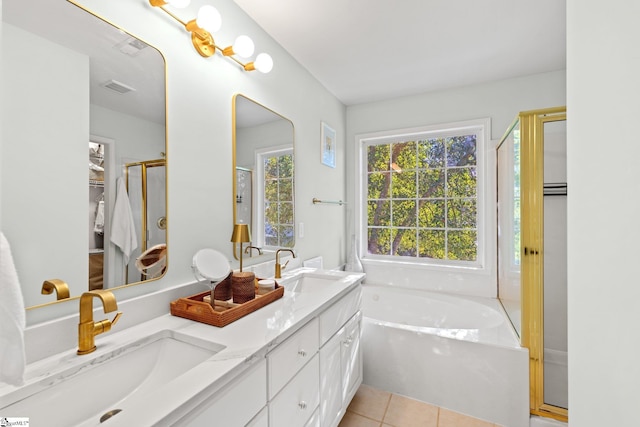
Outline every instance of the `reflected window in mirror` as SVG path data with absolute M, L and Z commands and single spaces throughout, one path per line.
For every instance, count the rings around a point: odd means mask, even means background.
M 251 230 L 252 218 L 253 179 L 253 171 L 250 169 L 240 167 L 236 167 L 236 179 L 235 183 L 236 187 L 236 223 L 244 224 L 248 224 Z
M 261 208 L 254 238 L 259 245 L 271 249 L 282 247 L 292 248 L 295 242 L 294 233 L 293 188 L 293 151 L 291 147 L 286 146 L 276 150 L 260 151 L 256 153 L 257 175 L 257 180 L 259 184 L 257 204 Z
M 270 254 L 279 247 L 295 247 L 295 233 L 294 166 L 295 160 L 294 137 L 294 128 L 292 122 L 279 114 L 242 95 L 235 95 L 233 102 L 233 143 L 234 188 L 233 217 L 234 223 L 244 223 L 249 224 L 253 240 L 250 245 L 261 249 L 249 251 L 250 258 L 259 258 Z M 238 259 L 238 248 L 234 247 L 234 256 Z

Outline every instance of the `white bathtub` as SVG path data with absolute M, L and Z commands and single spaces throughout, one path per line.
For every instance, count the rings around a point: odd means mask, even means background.
M 364 360 L 364 384 L 430 403 L 507 427 L 528 427 L 529 417 L 528 351 L 520 347 L 517 337 L 497 300 L 491 299 L 461 297 L 431 292 L 383 286 L 363 285 L 362 311 L 364 316 L 362 341 Z

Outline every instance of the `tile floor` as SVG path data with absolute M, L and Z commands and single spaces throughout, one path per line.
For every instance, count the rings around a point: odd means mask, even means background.
M 377 389 L 363 384 L 358 390 L 347 410 L 347 412 L 338 427 L 500 427 L 500 426 L 426 403 Z

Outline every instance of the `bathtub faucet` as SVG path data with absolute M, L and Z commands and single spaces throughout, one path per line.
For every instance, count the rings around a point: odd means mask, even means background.
M 293 250 L 291 249 L 279 249 L 276 251 L 275 270 L 275 278 L 281 278 L 281 271 L 285 269 L 289 261 L 288 260 L 283 267 L 280 263 L 279 256 L 281 251 L 284 252 L 289 252 L 292 254 L 293 258 L 297 258 Z

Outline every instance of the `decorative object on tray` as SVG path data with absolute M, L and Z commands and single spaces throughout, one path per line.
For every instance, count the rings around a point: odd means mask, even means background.
M 257 281 L 257 283 L 256 294 L 261 295 L 265 294 L 275 289 L 275 281 L 272 279 L 264 279 Z
M 251 235 L 248 224 L 234 224 L 232 235 L 230 240 L 234 245 L 234 250 L 236 244 L 240 243 L 239 264 L 239 271 L 242 272 L 243 270 L 243 243 L 247 243 L 251 242 Z
M 213 295 L 215 300 L 219 300 L 224 301 L 228 300 L 232 298 L 232 272 L 230 272 L 227 277 L 218 283 L 214 288 Z
M 176 300 L 170 303 L 170 310 L 172 315 L 181 317 L 218 327 L 222 327 L 281 298 L 284 294 L 284 287 L 280 286 L 276 281 L 274 290 L 262 295 L 258 295 L 253 299 L 241 304 L 234 303 L 227 301 L 220 301 L 214 300 L 214 305 L 211 304 L 210 292 L 205 292 Z M 255 287 L 256 281 L 253 282 Z
M 234 272 L 231 279 L 232 294 L 234 303 L 238 303 L 240 304 L 251 300 L 255 298 L 255 275 L 251 272 Z
M 213 249 L 200 249 L 194 256 L 192 262 L 192 270 L 196 278 L 199 282 L 206 281 L 210 289 L 210 294 L 216 299 L 226 300 L 231 298 L 231 279 L 232 271 L 228 259 L 221 253 Z
M 234 224 L 233 232 L 231 238 L 231 242 L 235 245 L 240 243 L 239 260 L 240 265 L 239 272 L 232 273 L 231 284 L 234 303 L 243 303 L 255 298 L 255 275 L 251 272 L 243 272 L 243 249 L 242 245 L 251 241 L 251 236 L 249 228 L 247 224 Z

